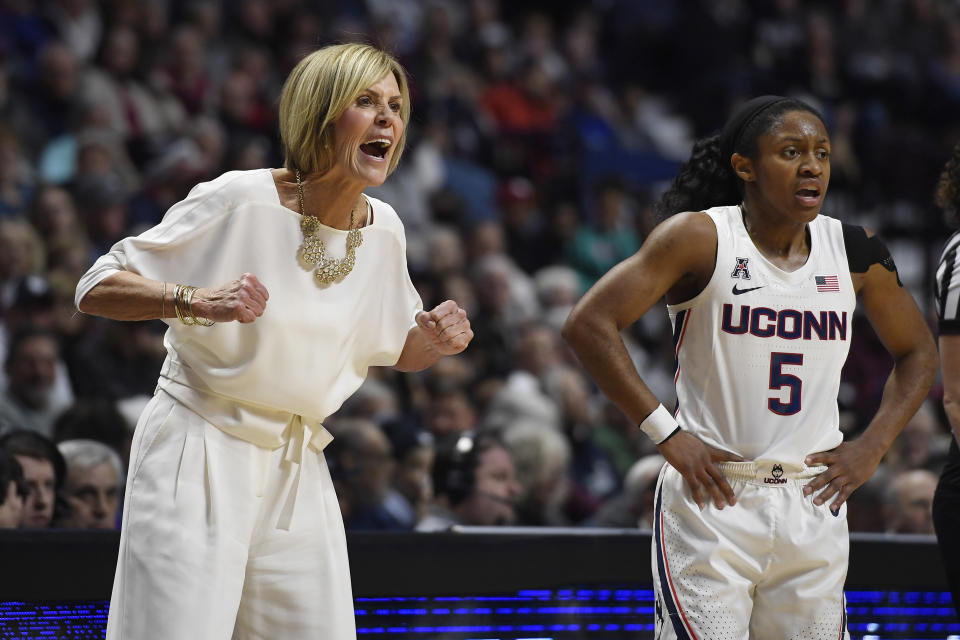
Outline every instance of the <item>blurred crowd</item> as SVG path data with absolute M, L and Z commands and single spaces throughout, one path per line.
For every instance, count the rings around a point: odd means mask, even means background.
M 281 166 L 275 104 L 282 81 L 299 57 L 323 44 L 360 39 L 395 53 L 411 74 L 413 106 L 408 148 L 397 172 L 371 194 L 392 204 L 406 225 L 411 274 L 427 309 L 449 297 L 468 310 L 477 336 L 467 351 L 415 376 L 378 369 L 326 425 L 337 437 L 326 451 L 348 529 L 439 530 L 455 524 L 650 527 L 653 489 L 662 460 L 642 432 L 599 394 L 558 334 L 569 309 L 590 284 L 636 250 L 656 221 L 652 205 L 688 154 L 694 139 L 717 130 L 738 100 L 760 93 L 790 94 L 820 108 L 831 131 L 833 173 L 825 213 L 877 230 L 891 245 L 902 279 L 924 310 L 930 310 L 933 266 L 948 230 L 931 201 L 936 178 L 960 131 L 960 3 L 934 0 L 525 0 L 188 0 L 0 0 L 0 411 L 0 527 L 117 527 L 133 425 L 155 385 L 164 355 L 162 322 L 110 322 L 76 313 L 72 299 L 77 280 L 115 241 L 153 225 L 196 184 L 228 170 Z M 936 390 L 899 437 L 877 475 L 850 499 L 851 530 L 931 534 L 930 499 L 950 438 Z M 844 432 L 855 437 L 877 406 L 890 361 L 865 320 L 858 317 L 840 401 Z M 673 402 L 673 355 L 666 312 L 653 311 L 624 332 L 629 351 L 644 379 L 668 407 Z

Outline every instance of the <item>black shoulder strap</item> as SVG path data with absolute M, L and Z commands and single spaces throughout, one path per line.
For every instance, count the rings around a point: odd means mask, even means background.
M 894 260 L 885 244 L 878 235 L 868 236 L 866 230 L 861 226 L 842 223 L 842 231 L 848 262 L 848 266 L 851 273 L 866 273 L 872 264 L 879 264 L 896 275 L 898 284 L 902 287 Z

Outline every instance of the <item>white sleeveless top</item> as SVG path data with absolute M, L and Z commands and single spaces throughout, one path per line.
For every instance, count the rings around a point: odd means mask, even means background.
M 810 223 L 811 249 L 807 262 L 795 272 L 785 272 L 763 257 L 749 237 L 738 206 L 724 206 L 706 210 L 718 230 L 717 258 L 714 272 L 705 289 L 691 300 L 668 306 L 677 358 L 676 383 L 678 401 L 677 418 L 681 426 L 714 446 L 739 454 L 748 460 L 779 463 L 787 470 L 803 470 L 805 455 L 833 448 L 842 442 L 837 401 L 841 372 L 849 350 L 856 297 L 849 271 L 840 220 L 820 215 Z

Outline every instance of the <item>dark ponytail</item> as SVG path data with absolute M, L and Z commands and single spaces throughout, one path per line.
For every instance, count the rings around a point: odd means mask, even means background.
M 721 156 L 719 134 L 696 141 L 690 158 L 681 168 L 670 186 L 656 206 L 656 212 L 659 218 L 663 219 L 683 211 L 701 211 L 711 207 L 738 203 L 741 199 L 739 180 L 733 172 L 728 159 L 724 162 Z

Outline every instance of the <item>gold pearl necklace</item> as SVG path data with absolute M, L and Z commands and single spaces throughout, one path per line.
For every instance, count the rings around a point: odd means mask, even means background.
M 319 237 L 320 225 L 319 221 L 316 217 L 305 215 L 303 192 L 300 169 L 295 171 L 301 217 L 301 228 L 304 238 L 298 253 L 300 258 L 309 270 L 314 270 L 314 276 L 318 284 L 329 285 L 343 278 L 351 272 L 355 263 L 355 251 L 362 243 L 362 235 L 359 229 L 354 227 L 355 208 L 351 209 L 349 229 L 346 242 L 346 256 L 341 259 L 326 258 L 326 247 L 324 241 Z

